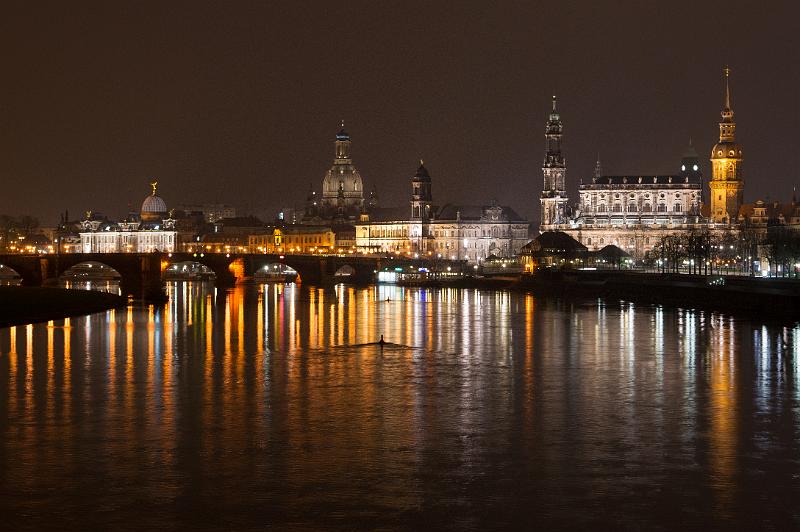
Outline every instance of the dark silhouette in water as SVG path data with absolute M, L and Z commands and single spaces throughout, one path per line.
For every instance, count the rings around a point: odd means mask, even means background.
M 382 333 L 379 341 L 378 343 L 382 348 L 386 343 L 384 339 L 384 335 Z

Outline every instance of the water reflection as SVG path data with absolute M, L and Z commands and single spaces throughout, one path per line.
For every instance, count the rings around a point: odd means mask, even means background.
M 169 282 L 169 303 L 161 307 L 139 306 L 56 322 L 0 330 L 0 510 L 14 530 L 40 528 L 55 519 L 61 529 L 135 528 L 315 528 L 446 527 L 475 529 L 525 526 L 529 523 L 586 528 L 613 522 L 618 528 L 755 527 L 791 528 L 800 525 L 793 501 L 798 477 L 800 326 L 771 326 L 700 311 L 597 302 L 569 303 L 514 293 L 390 286 L 317 288 L 285 284 L 250 285 L 223 292 L 204 282 Z M 375 345 L 382 334 L 390 346 Z
M 106 280 L 102 279 L 92 280 L 69 280 L 63 279 L 58 282 L 60 287 L 69 289 L 92 290 L 110 293 L 118 295 L 122 295 L 119 280 Z

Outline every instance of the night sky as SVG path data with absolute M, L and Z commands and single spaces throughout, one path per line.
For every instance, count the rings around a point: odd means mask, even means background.
M 372 2 L 66 2 L 5 4 L 0 21 L 0 53 L 3 77 L 0 92 L 0 214 L 33 214 L 52 225 L 65 208 L 75 217 L 88 208 L 116 218 L 139 206 L 153 177 L 169 206 L 185 202 L 226 202 L 263 217 L 284 206 L 301 205 L 311 182 L 318 189 L 333 156 L 333 139 L 342 118 L 353 139 L 353 158 L 368 191 L 376 185 L 383 205 L 406 205 L 410 179 L 421 157 L 433 176 L 435 202 L 487 203 L 494 198 L 537 220 L 545 126 L 551 92 L 557 93 L 564 122 L 569 188 L 573 199 L 580 177 L 590 178 L 598 151 L 608 174 L 673 173 L 691 136 L 709 175 L 708 152 L 717 138 L 723 90 L 722 67 L 728 62 L 738 138 L 745 150 L 745 201 L 764 196 L 788 201 L 794 184 L 800 185 L 800 157 L 796 139 L 800 116 L 800 6 L 790 1 L 664 2 L 641 1 L 525 2 Z

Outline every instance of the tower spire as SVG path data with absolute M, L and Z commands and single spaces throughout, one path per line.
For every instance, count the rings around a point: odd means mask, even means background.
M 724 106 L 721 114 L 719 142 L 714 146 L 711 153 L 712 173 L 712 178 L 709 184 L 711 195 L 711 218 L 716 223 L 733 223 L 737 220 L 743 200 L 743 177 L 742 173 L 743 151 L 741 146 L 736 141 L 736 125 L 731 103 L 730 85 L 729 81 L 731 70 L 727 65 L 723 69 L 725 85 Z
M 596 179 L 602 177 L 602 168 L 599 151 L 598 150 L 597 156 L 596 163 L 594 171 L 594 176 Z
M 729 77 L 730 73 L 730 68 L 726 65 L 723 70 L 725 78 L 725 109 L 730 111 L 731 107 L 730 98 Z
M 552 109 L 545 127 L 545 155 L 542 168 L 543 176 L 543 187 L 540 197 L 541 209 L 541 216 L 540 231 L 554 230 L 558 225 L 566 222 L 566 207 L 567 199 L 565 183 L 566 166 L 562 148 L 563 124 L 557 108 L 557 98 L 553 94 L 551 103 Z

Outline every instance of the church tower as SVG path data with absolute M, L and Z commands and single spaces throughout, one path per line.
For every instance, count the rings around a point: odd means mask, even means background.
M 411 181 L 412 185 L 411 206 L 411 219 L 414 220 L 428 221 L 430 218 L 430 214 L 432 198 L 431 187 L 431 179 L 427 170 L 422 160 L 420 160 L 420 165 Z
M 724 71 L 725 85 L 725 94 L 724 107 L 721 113 L 722 120 L 719 124 L 720 132 L 719 142 L 714 146 L 711 153 L 712 173 L 712 178 L 709 184 L 710 188 L 710 217 L 714 223 L 733 223 L 737 221 L 739 209 L 743 202 L 743 190 L 744 184 L 742 172 L 743 153 L 740 145 L 735 142 L 735 125 L 731 103 L 729 80 L 730 69 L 726 67 Z
M 431 209 L 432 201 L 431 182 L 431 178 L 421 159 L 420 165 L 411 181 L 412 187 L 411 202 L 411 217 L 409 225 L 409 236 L 411 240 L 413 249 L 419 253 L 423 253 L 427 250 L 430 237 L 430 222 L 432 214 Z
M 566 223 L 566 208 L 568 200 L 565 185 L 566 166 L 562 150 L 563 125 L 557 109 L 556 95 L 552 97 L 552 109 L 546 127 L 545 137 L 546 141 L 546 151 L 542 169 L 543 175 L 543 189 L 540 197 L 541 207 L 541 218 L 540 231 L 555 230 L 557 225 Z

